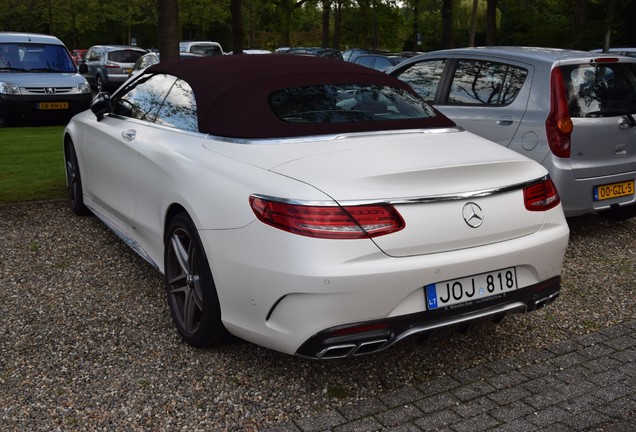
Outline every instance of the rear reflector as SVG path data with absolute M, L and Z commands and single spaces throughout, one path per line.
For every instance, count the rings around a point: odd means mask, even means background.
M 404 229 L 405 222 L 393 206 L 381 204 L 375 205 L 343 206 L 322 206 L 295 204 L 259 197 L 252 195 L 250 199 L 250 206 L 259 220 L 269 225 L 285 231 L 305 236 L 329 239 L 357 239 L 381 236 Z
M 545 211 L 557 206 L 560 202 L 560 198 L 554 184 L 550 178 L 546 178 L 540 182 L 524 188 L 524 200 L 526 209 L 532 211 Z

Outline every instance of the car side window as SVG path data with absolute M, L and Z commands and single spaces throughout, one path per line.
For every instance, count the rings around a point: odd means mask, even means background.
M 172 86 L 157 115 L 155 121 L 156 123 L 189 131 L 198 131 L 198 119 L 197 115 L 196 102 L 193 91 L 187 82 L 177 79 Z
M 153 122 L 167 95 L 177 78 L 164 74 L 145 74 L 129 88 L 113 100 L 113 114 Z
M 437 59 L 435 60 L 427 60 L 416 63 L 401 72 L 398 78 L 407 83 L 427 102 L 433 102 L 442 76 L 446 60 L 444 59 Z
M 523 85 L 528 73 L 527 70 L 506 64 L 479 60 L 460 60 L 455 70 L 447 101 L 450 104 L 489 105 L 507 105 L 513 102 Z

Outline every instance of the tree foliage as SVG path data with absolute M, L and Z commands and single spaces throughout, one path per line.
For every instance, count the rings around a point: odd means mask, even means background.
M 636 35 L 631 28 L 636 19 L 636 0 L 235 0 L 176 0 L 179 9 L 178 37 L 183 40 L 216 40 L 228 51 L 234 47 L 275 49 L 279 46 L 303 45 L 308 46 L 328 45 L 342 49 L 357 47 L 372 49 L 429 51 L 449 46 L 467 46 L 472 34 L 476 45 L 492 44 L 545 46 L 586 49 L 599 48 L 603 46 L 608 27 L 608 5 L 614 1 L 616 11 L 609 34 L 612 46 L 636 46 Z M 54 34 L 63 40 L 69 48 L 84 48 L 98 43 L 127 44 L 135 41 L 140 47 L 153 48 L 159 47 L 158 8 L 163 2 L 155 0 L 0 0 L 0 31 L 23 31 Z M 237 28 L 240 22 L 231 19 L 240 15 L 243 30 Z M 242 34 L 242 40 L 238 45 L 234 40 Z M 487 9 L 492 12 L 487 21 Z M 473 18 L 474 33 L 470 33 Z

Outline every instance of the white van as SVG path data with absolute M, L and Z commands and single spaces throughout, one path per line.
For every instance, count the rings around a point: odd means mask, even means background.
M 76 66 L 65 45 L 57 37 L 45 35 L 26 33 L 0 32 L 0 122 L 11 123 L 41 119 L 69 120 L 75 114 L 88 109 L 92 98 L 90 87 L 86 79 L 79 74 Z
M 208 41 L 184 41 L 179 43 L 179 48 L 181 53 L 185 52 L 209 56 L 216 55 L 223 55 L 224 53 L 222 48 L 220 44 L 216 42 Z

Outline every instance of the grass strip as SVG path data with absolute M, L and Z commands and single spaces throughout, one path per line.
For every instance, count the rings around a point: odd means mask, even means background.
M 62 142 L 64 126 L 42 126 L 40 127 L 8 127 L 0 128 L 0 203 L 11 203 L 59 199 L 67 196 Z

